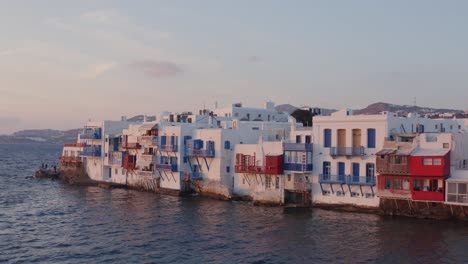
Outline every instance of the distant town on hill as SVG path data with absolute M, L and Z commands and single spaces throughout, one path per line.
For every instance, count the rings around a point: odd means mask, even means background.
M 78 128 L 64 131 L 49 129 L 37 129 L 23 130 L 16 132 L 11 135 L 0 135 L 0 144 L 15 144 L 28 143 L 51 144 L 62 144 L 66 142 L 72 142 L 76 141 L 77 136 L 82 129 Z M 394 112 L 401 116 L 405 116 L 409 113 L 415 113 L 432 118 L 468 118 L 468 111 L 453 109 L 444 109 L 425 107 L 392 104 L 388 103 L 378 102 L 361 109 L 354 110 L 354 114 L 362 114 L 367 115 L 378 114 L 384 111 Z M 276 109 L 281 112 L 286 112 L 291 114 L 298 109 L 320 109 L 322 115 L 329 115 L 338 110 L 335 109 L 329 109 L 317 107 L 304 106 L 300 107 L 287 104 L 276 105 Z M 143 122 L 145 117 L 142 115 L 138 115 L 127 119 L 128 121 L 137 122 Z M 146 120 L 151 122 L 156 120 L 156 116 L 146 116 Z

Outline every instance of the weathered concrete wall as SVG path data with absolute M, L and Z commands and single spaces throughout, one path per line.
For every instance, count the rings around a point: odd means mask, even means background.
M 380 209 L 382 214 L 389 215 L 393 215 L 413 217 L 421 218 L 438 219 L 451 219 L 468 220 L 468 206 L 450 205 L 438 202 L 430 202 L 396 199 L 384 198 L 380 198 Z

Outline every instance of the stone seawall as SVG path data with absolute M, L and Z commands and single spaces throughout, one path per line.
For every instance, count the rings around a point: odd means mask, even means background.
M 380 209 L 382 214 L 387 215 L 391 215 L 411 217 L 433 219 L 449 219 L 468 220 L 468 206 L 452 205 L 447 204 L 440 202 L 434 202 L 416 201 L 399 199 L 381 198 L 380 201 Z
M 257 205 L 282 206 L 283 204 L 276 201 L 260 199 L 256 199 L 250 196 L 239 196 L 232 194 L 228 188 L 224 188 L 214 182 L 210 183 L 205 183 L 202 181 L 188 181 L 183 183 L 182 191 L 160 188 L 159 179 L 151 177 L 143 177 L 138 179 L 134 179 L 124 184 L 94 181 L 90 179 L 82 167 L 60 167 L 58 175 L 52 173 L 50 178 L 58 178 L 65 181 L 70 184 L 86 186 L 94 186 L 108 188 L 126 188 L 138 190 L 149 191 L 157 193 L 177 196 L 190 194 L 194 192 L 199 193 L 200 196 L 204 196 L 220 200 L 237 200 L 250 201 Z M 440 202 L 415 201 L 402 199 L 380 198 L 380 203 L 378 207 L 372 207 L 349 204 L 312 203 L 312 207 L 330 210 L 349 212 L 368 213 L 382 215 L 444 220 L 449 219 L 468 221 L 468 206 L 451 205 Z M 39 170 L 35 175 L 46 178 L 48 177 L 43 171 Z

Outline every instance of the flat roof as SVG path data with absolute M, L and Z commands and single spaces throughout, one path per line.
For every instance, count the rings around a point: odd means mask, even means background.
M 468 183 L 468 170 L 456 169 L 458 170 L 454 170 L 451 174 L 451 177 L 446 180 L 448 182 L 464 182 Z
M 411 154 L 411 156 L 444 156 L 451 150 L 449 149 L 434 149 L 420 148 L 416 148 Z

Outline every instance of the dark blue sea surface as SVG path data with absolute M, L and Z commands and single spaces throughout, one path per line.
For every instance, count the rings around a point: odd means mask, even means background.
M 280 207 L 269 207 L 255 206 L 245 202 L 225 202 L 196 197 L 174 197 L 129 190 L 71 186 L 58 181 L 30 179 L 42 162 L 55 163 L 61 151 L 61 146 L 35 145 L 0 145 L 0 263 L 326 263 L 468 263 L 468 223 L 384 217 L 374 215 L 336 212 L 316 209 L 306 211 L 286 210 Z

